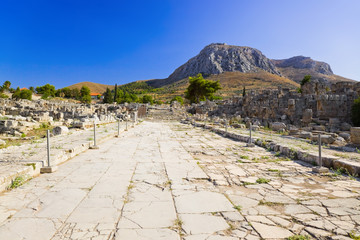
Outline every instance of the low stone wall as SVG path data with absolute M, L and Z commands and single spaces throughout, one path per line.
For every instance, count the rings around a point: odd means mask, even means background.
M 285 156 L 290 158 L 294 160 L 300 160 L 308 163 L 313 164 L 318 162 L 318 155 L 316 154 L 309 153 L 303 150 L 294 150 L 286 146 L 276 143 L 272 141 L 268 141 L 254 137 L 252 139 L 253 143 L 261 147 L 268 149 L 272 151 L 279 152 Z M 347 169 L 350 174 L 356 175 L 360 176 L 360 163 L 349 161 L 344 159 L 340 159 L 336 157 L 322 156 L 322 165 L 326 167 L 336 169 L 341 167 Z M 227 132 L 222 129 L 200 123 L 191 123 L 188 121 L 182 121 L 182 123 L 187 124 L 192 124 L 196 127 L 201 127 L 209 130 L 229 138 L 248 143 L 250 141 L 250 137 L 245 135 Z

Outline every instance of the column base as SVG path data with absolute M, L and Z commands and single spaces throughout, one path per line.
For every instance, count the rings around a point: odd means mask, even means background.
M 40 168 L 40 173 L 52 173 L 56 171 L 57 171 L 58 167 L 56 166 L 46 166 L 48 167 L 44 167 Z

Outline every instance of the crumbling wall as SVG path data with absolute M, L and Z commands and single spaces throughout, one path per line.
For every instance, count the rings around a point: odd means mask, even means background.
M 314 80 L 303 85 L 300 93 L 286 89 L 279 88 L 275 90 L 249 91 L 244 97 L 235 97 L 228 101 L 214 107 L 209 108 L 210 103 L 203 103 L 198 105 L 194 105 L 191 111 L 201 114 L 207 114 L 210 116 L 225 116 L 229 117 L 239 115 L 243 118 L 248 118 L 255 119 L 265 126 L 269 126 L 273 122 L 283 122 L 287 124 L 303 127 L 315 122 L 324 123 L 328 124 L 330 122 L 340 124 L 345 122 L 351 124 L 351 108 L 355 99 L 360 96 L 360 83 L 339 82 L 332 85 L 326 84 L 320 81 Z

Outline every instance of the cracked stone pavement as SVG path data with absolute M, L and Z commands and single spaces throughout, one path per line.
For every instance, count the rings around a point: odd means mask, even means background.
M 60 166 L 56 173 L 42 175 L 11 191 L 0 194 L 0 239 L 57 239 L 79 239 L 170 240 L 174 239 L 197 240 L 274 239 L 286 238 L 296 234 L 307 235 L 313 238 L 349 239 L 349 233 L 360 236 L 360 180 L 334 173 L 323 175 L 313 174 L 310 166 L 301 162 L 291 161 L 259 147 L 247 148 L 244 143 L 231 140 L 205 130 L 174 122 L 145 122 L 124 133 L 119 138 L 114 138 L 100 145 L 100 149 L 86 151 Z

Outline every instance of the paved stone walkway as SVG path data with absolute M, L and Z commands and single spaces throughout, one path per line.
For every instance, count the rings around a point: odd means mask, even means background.
M 170 240 L 175 239 L 198 240 L 218 240 L 286 238 L 295 234 L 310 235 L 317 238 L 330 236 L 334 239 L 348 239 L 349 234 L 360 235 L 360 182 L 333 172 L 326 176 L 312 175 L 310 167 L 299 162 L 287 161 L 259 147 L 247 148 L 243 143 L 224 138 L 208 131 L 177 123 L 164 123 L 144 122 L 135 128 L 122 134 L 120 138 L 112 139 L 101 145 L 99 150 L 89 150 L 60 166 L 58 172 L 39 176 L 18 188 L 0 195 L 0 239 L 57 239 L 79 239 Z

